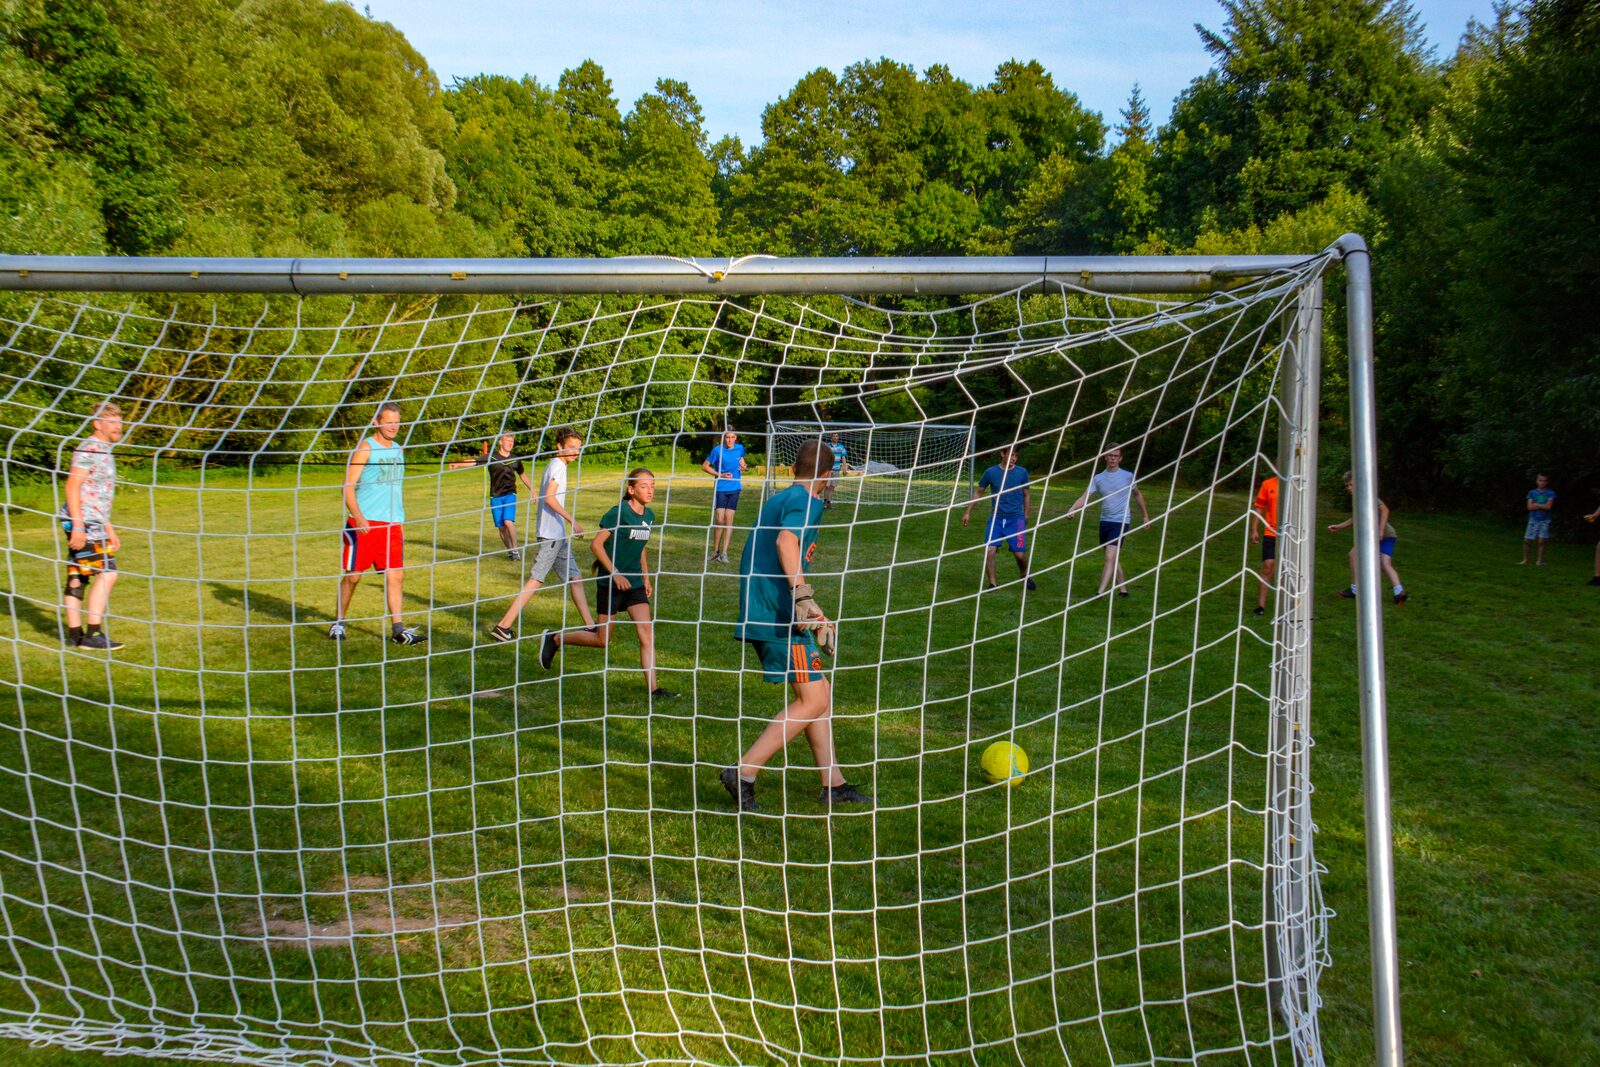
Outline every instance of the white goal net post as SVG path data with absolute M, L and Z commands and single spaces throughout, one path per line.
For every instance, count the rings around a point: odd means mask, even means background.
M 787 475 L 804 440 L 814 440 L 830 451 L 837 445 L 839 462 L 832 486 L 833 499 L 841 503 L 880 504 L 900 506 L 947 507 L 966 500 L 974 482 L 975 432 L 970 424 L 929 422 L 891 423 L 790 420 L 768 423 L 766 479 L 769 485 Z
M 1312 256 L 830 260 L 401 261 L 0 258 L 0 596 L 0 1036 L 112 1053 L 282 1064 L 1069 1064 L 1323 1061 L 1318 980 L 1329 960 L 1312 809 L 1311 637 L 1324 277 L 1345 268 L 1371 939 L 1378 1062 L 1399 1064 L 1400 1036 L 1378 568 L 1370 280 L 1364 243 L 1350 237 Z M 827 677 L 838 766 L 877 797 L 867 809 L 819 809 L 812 757 L 798 741 L 762 775 L 763 813 L 735 811 L 715 778 L 784 705 L 748 646 L 733 640 L 739 574 L 705 561 L 713 498 L 699 464 L 727 425 L 764 439 L 770 469 L 735 515 L 735 548 L 752 534 L 789 442 L 839 432 L 848 464 L 808 573 L 840 634 Z M 640 687 L 642 628 L 542 667 L 539 633 L 582 624 L 557 586 L 535 594 L 512 643 L 485 640 L 533 563 L 509 557 L 481 472 L 461 467 L 508 435 L 534 486 L 568 426 L 584 438 L 571 467 L 578 558 L 636 466 L 655 473 L 650 624 L 665 700 Z M 328 640 L 345 518 L 342 471 L 382 402 L 399 405 L 404 466 L 404 611 L 429 633 L 423 647 L 385 643 L 389 615 L 370 578 L 354 594 L 348 641 Z M 108 654 L 62 642 L 63 482 L 103 400 L 121 404 L 124 434 L 114 449 L 117 577 L 104 624 L 126 646 Z M 976 474 L 1015 448 L 1026 529 L 998 526 L 1000 499 L 966 513 Z M 1279 482 L 1275 570 L 1263 619 L 1251 615 L 1265 573 L 1252 503 L 1266 478 Z M 1079 504 L 1115 447 L 1137 478 L 1126 516 Z M 1023 778 L 990 782 L 981 755 L 1003 742 L 1027 756 Z M 999 575 L 985 590 L 985 552 L 1004 546 Z M 527 494 L 512 526 L 530 538 Z

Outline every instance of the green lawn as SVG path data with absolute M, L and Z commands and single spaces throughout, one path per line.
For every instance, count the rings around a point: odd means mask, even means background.
M 570 1061 L 865 1062 L 935 1050 L 934 1063 L 1134 1063 L 1232 1049 L 1205 1062 L 1285 1062 L 1290 1053 L 1267 1007 L 1261 930 L 1268 627 L 1248 617 L 1242 494 L 1183 497 L 1128 549 L 1134 575 L 1167 558 L 1124 602 L 1098 598 L 1093 526 L 1061 520 L 1071 490 L 1050 491 L 1034 549 L 1041 590 L 978 593 L 979 534 L 941 511 L 896 521 L 888 508 L 830 511 L 816 562 L 824 600 L 842 605 L 836 732 L 847 774 L 879 797 L 875 812 L 822 815 L 803 744 L 761 785 L 767 816 L 735 816 L 714 778 L 780 705 L 778 689 L 737 668 L 732 568 L 702 573 L 709 489 L 686 478 L 657 500 L 667 522 L 657 608 L 664 684 L 683 696 L 649 710 L 631 634 L 603 654 L 573 649 L 558 674 L 538 670 L 536 634 L 565 616 L 558 592 L 539 594 L 513 647 L 479 642 L 519 579 L 479 517 L 481 478 L 419 479 L 409 493 L 407 607 L 434 635 L 426 650 L 392 647 L 369 619 L 342 647 L 324 638 L 336 581 L 338 491 L 265 478 L 123 489 L 117 504 L 125 532 L 116 657 L 62 654 L 54 643 L 57 541 L 41 517 L 13 508 L 2 554 L 12 610 L 0 624 L 7 693 L 0 716 L 0 809 L 36 817 L 0 822 L 0 871 L 9 939 L 0 1009 L 184 1028 L 200 1012 L 214 1033 L 273 1032 L 308 1054 L 482 1061 L 497 1046 Z M 1588 549 L 1556 545 L 1546 569 L 1516 568 L 1517 533 L 1476 520 L 1402 515 L 1400 567 L 1414 600 L 1387 613 L 1407 1041 L 1417 1063 L 1582 1062 L 1600 1054 L 1591 1004 L 1598 956 L 1583 916 L 1595 894 L 1596 590 L 1581 587 Z M 1333 1063 L 1371 1059 L 1352 605 L 1335 599 L 1347 538 L 1322 536 L 1314 677 L 1315 811 L 1331 921 L 1321 1029 Z M 1016 789 L 985 785 L 976 752 L 999 736 L 1022 744 L 1036 772 Z M 591 469 L 578 508 L 591 526 L 617 490 Z M 14 1048 L 26 1063 L 87 1057 Z M 378 591 L 363 587 L 355 611 L 377 614 Z

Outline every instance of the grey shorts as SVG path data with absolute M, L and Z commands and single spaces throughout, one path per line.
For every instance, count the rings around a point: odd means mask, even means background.
M 541 538 L 536 541 L 537 547 L 531 574 L 532 579 L 543 582 L 553 569 L 556 575 L 555 581 L 560 584 L 579 579 L 581 575 L 579 569 L 572 558 L 569 542 L 565 539 L 549 539 Z

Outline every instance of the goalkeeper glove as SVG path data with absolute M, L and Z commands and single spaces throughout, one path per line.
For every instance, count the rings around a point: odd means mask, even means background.
M 813 587 L 807 583 L 800 583 L 793 588 L 795 625 L 801 629 L 812 631 L 820 649 L 832 658 L 836 653 L 836 629 L 816 602 Z

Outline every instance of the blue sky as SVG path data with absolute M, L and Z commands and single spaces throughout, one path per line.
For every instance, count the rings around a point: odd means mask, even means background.
M 958 76 L 978 86 L 989 81 L 996 66 L 1009 58 L 1038 59 L 1062 86 L 1114 125 L 1134 83 L 1139 83 L 1158 124 L 1166 119 L 1176 94 L 1211 65 L 1192 26 L 1221 27 L 1223 14 L 1216 0 L 1005 0 L 986 4 L 940 0 L 856 0 L 847 3 L 818 0 L 593 0 L 589 4 L 540 0 L 374 0 L 364 3 L 374 17 L 397 26 L 443 80 L 485 72 L 535 78 L 552 86 L 563 70 L 592 58 L 605 67 L 624 111 L 661 76 L 686 81 L 703 107 L 708 135 L 737 134 L 747 145 L 760 141 L 760 112 L 809 71 L 823 66 L 838 71 L 852 62 L 884 56 L 921 69 L 944 62 Z M 1491 0 L 1413 0 L 1429 41 L 1442 58 L 1452 53 L 1470 18 L 1491 19 Z

